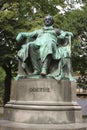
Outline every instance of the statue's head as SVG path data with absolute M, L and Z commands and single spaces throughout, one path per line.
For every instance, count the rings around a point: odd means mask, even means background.
M 52 16 L 48 15 L 44 18 L 44 22 L 45 26 L 49 26 L 53 25 L 54 21 Z

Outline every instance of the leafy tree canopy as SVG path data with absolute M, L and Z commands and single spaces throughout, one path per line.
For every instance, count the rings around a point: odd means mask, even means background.
M 16 42 L 15 40 L 18 33 L 24 31 L 22 32 L 28 31 L 32 31 L 38 28 L 42 27 L 43 23 L 43 17 L 49 14 L 53 16 L 55 21 L 55 26 L 64 30 L 70 31 L 73 32 L 74 36 L 72 44 L 72 59 L 73 67 L 75 71 L 79 70 L 80 72 L 84 74 L 87 70 L 87 56 L 85 57 L 79 57 L 80 51 L 79 44 L 81 43 L 78 38 L 78 36 L 82 35 L 85 32 L 87 32 L 87 5 L 82 9 L 84 10 L 75 10 L 68 12 L 64 15 L 59 14 L 59 10 L 57 9 L 57 5 L 59 5 L 63 7 L 65 7 L 64 0 L 20 0 L 0 0 L 0 65 L 4 70 L 6 74 L 5 81 L 5 89 L 6 87 L 5 93 L 6 95 L 4 96 L 8 99 L 5 100 L 5 103 L 9 100 L 11 80 L 12 76 L 14 76 L 14 72 L 18 71 L 17 70 L 17 64 L 16 55 L 17 51 Z M 86 3 L 86 0 L 84 0 L 84 3 Z
M 17 67 L 15 63 L 16 63 L 15 54 L 16 56 L 16 43 L 15 39 L 18 33 L 24 31 L 31 31 L 41 27 L 43 24 L 43 17 L 48 14 L 51 14 L 54 18 L 56 27 L 59 27 L 65 30 L 73 32 L 74 36 L 74 40 L 72 46 L 72 50 L 74 58 L 79 55 L 78 52 L 77 44 L 79 43 L 77 37 L 83 33 L 85 30 L 87 33 L 87 6 L 85 6 L 83 10 L 76 10 L 69 12 L 67 12 L 64 16 L 60 14 L 59 13 L 58 9 L 56 7 L 57 5 L 61 5 L 62 7 L 66 6 L 64 4 L 64 0 L 63 1 L 57 0 L 35 0 L 28 0 L 30 1 L 24 0 L 4 0 L 0 0 L 0 40 L 1 41 L 0 46 L 0 64 L 4 69 L 7 73 L 8 72 L 7 69 L 11 70 L 9 71 L 14 70 L 11 72 L 15 72 L 14 71 Z M 75 61 L 74 62 L 75 64 Z

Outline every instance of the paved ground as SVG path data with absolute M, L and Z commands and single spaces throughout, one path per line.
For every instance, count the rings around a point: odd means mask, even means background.
M 65 124 L 44 124 L 46 125 L 42 124 L 30 124 L 20 123 L 8 121 L 2 120 L 1 119 L 0 124 L 1 128 L 0 126 L 1 129 L 0 130 L 87 130 L 87 124 L 85 123 L 79 123 Z
M 87 98 L 77 98 L 78 105 L 79 104 L 82 108 L 82 114 L 87 116 Z

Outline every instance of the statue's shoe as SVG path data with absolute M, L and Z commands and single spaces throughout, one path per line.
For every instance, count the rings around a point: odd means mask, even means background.
M 37 70 L 33 70 L 35 71 L 31 74 L 35 75 L 39 75 L 40 73 L 41 72 Z
M 41 73 L 39 73 L 43 76 L 45 76 L 47 74 L 46 69 L 42 69 Z

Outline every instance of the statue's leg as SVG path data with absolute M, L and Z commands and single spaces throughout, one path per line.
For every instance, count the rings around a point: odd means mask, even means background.
M 62 59 L 59 59 L 58 68 L 58 73 L 57 76 L 58 74 L 60 78 L 62 75 Z
M 52 55 L 48 55 L 45 60 L 42 67 L 41 71 L 41 75 L 46 75 L 51 61 L 52 59 Z
M 32 64 L 34 70 L 33 74 L 35 75 L 40 74 L 40 67 L 39 58 L 38 54 L 39 48 L 38 46 L 32 43 L 32 45 L 31 43 L 29 47 L 30 51 L 30 56 Z

